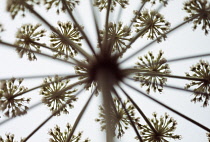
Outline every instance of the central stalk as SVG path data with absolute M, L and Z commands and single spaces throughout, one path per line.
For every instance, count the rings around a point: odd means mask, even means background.
M 111 104 L 112 97 L 111 95 L 111 91 L 116 80 L 115 79 L 115 78 L 110 70 L 105 68 L 99 68 L 96 75 L 99 88 L 100 88 L 102 95 L 103 103 L 105 112 L 105 116 L 106 128 L 105 127 L 106 133 L 106 142 L 113 142 L 114 135 L 113 129 L 111 129 L 112 125 L 114 125 L 115 124 L 111 124 L 111 113 L 108 113 L 112 111 Z
M 88 71 L 89 77 L 90 81 L 94 81 L 98 82 L 97 76 L 101 74 L 101 72 L 102 70 L 104 74 L 110 74 L 114 80 L 112 81 L 120 81 L 122 78 L 123 77 L 116 59 L 113 57 L 98 57 L 98 60 L 96 60 L 91 63 L 90 64 Z
M 123 77 L 118 65 L 116 58 L 108 56 L 98 56 L 98 59 L 91 62 L 90 63 L 88 70 L 88 75 L 90 82 L 97 82 L 98 87 L 101 91 L 103 103 L 105 114 L 105 118 L 106 126 L 105 131 L 106 129 L 106 142 L 113 142 L 114 134 L 112 127 L 115 124 L 112 124 L 111 119 L 112 104 L 112 99 L 111 92 L 113 88 L 113 86 L 119 82 L 122 78 Z

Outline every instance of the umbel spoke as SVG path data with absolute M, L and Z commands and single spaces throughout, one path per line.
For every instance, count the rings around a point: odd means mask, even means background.
M 122 100 L 114 88 L 112 90 L 117 98 L 120 102 L 123 108 L 126 113 L 126 115 L 127 115 L 134 130 L 140 142 L 143 142 L 142 138 L 139 133 L 134 122 L 131 117 L 126 108 L 122 101 Z
M 89 59 L 93 59 L 92 58 L 89 54 L 76 44 L 72 41 L 66 37 L 64 36 L 57 30 L 48 22 L 39 14 L 29 5 L 24 1 L 23 0 L 23 5 L 30 11 L 35 15 L 42 21 L 54 32 L 58 34 L 60 38 L 68 44 L 75 48 L 76 49 L 84 56 L 88 59 L 91 60 Z
M 1 123 L 0 121 L 0 126 L 1 126 L 14 119 L 14 118 L 18 118 L 16 117 L 13 117 L 9 118 L 5 120 L 4 119 Z M 43 102 L 39 102 L 35 104 L 30 107 L 29 108 L 27 111 L 30 111 L 35 108 L 41 105 L 42 103 Z
M 78 114 L 73 127 L 67 126 L 67 131 L 61 132 L 59 126 L 55 127 L 55 132 L 51 130 L 52 138 L 48 141 L 58 142 L 63 141 L 67 142 L 74 141 L 81 141 L 81 131 L 75 140 L 74 138 L 76 129 L 83 119 L 84 114 L 94 95 L 100 94 L 102 99 L 102 105 L 98 106 L 100 111 L 99 115 L 100 119 L 95 119 L 102 124 L 101 129 L 106 131 L 106 142 L 115 142 L 115 137 L 120 139 L 130 124 L 134 129 L 133 133 L 140 142 L 152 141 L 157 141 L 163 137 L 176 139 L 180 136 L 171 134 L 176 126 L 176 122 L 166 114 L 158 119 L 155 113 L 152 119 L 147 118 L 141 105 L 134 101 L 132 94 L 123 89 L 122 85 L 129 89 L 137 91 L 137 95 L 146 97 L 151 101 L 160 105 L 170 112 L 171 111 L 187 121 L 188 121 L 210 133 L 210 128 L 209 128 L 190 118 L 183 113 L 158 100 L 148 95 L 150 90 L 162 92 L 163 87 L 171 88 L 171 91 L 178 90 L 193 93 L 195 102 L 203 99 L 204 95 L 207 102 L 209 98 L 209 62 L 201 60 L 199 63 L 191 67 L 192 74 L 187 72 L 185 76 L 171 75 L 168 64 L 164 66 L 159 66 L 155 64 L 160 61 L 160 65 L 167 60 L 159 60 L 160 55 L 155 60 L 152 53 L 148 56 L 140 57 L 136 66 L 125 69 L 121 68 L 122 64 L 143 51 L 155 43 L 161 41 L 169 34 L 175 31 L 188 22 L 192 22 L 194 25 L 193 30 L 200 26 L 207 36 L 210 26 L 209 16 L 210 14 L 210 3 L 206 0 L 185 0 L 183 9 L 188 15 L 183 21 L 169 30 L 170 24 L 158 11 L 171 0 L 142 0 L 135 2 L 133 6 L 137 4 L 138 8 L 127 26 L 122 26 L 127 19 L 122 19 L 122 22 L 118 22 L 122 14 L 122 9 L 129 5 L 128 0 L 92 0 L 88 1 L 91 6 L 90 12 L 92 12 L 93 20 L 97 36 L 93 37 L 92 31 L 87 32 L 83 28 L 79 19 L 79 13 L 75 12 L 77 6 L 82 0 L 6 0 L 6 6 L 7 10 L 11 15 L 14 21 L 11 23 L 15 24 L 15 17 L 22 12 L 24 17 L 26 11 L 37 19 L 49 29 L 51 33 L 46 42 L 41 43 L 40 40 L 46 34 L 46 30 L 36 30 L 40 25 L 25 24 L 19 30 L 16 35 L 17 41 L 14 45 L 2 41 L 1 38 L 5 38 L 0 35 L 0 45 L 7 47 L 16 48 L 20 56 L 27 54 L 30 61 L 36 59 L 35 55 L 40 55 L 51 59 L 53 58 L 67 64 L 75 69 L 75 75 L 69 74 L 55 75 L 55 78 L 43 74 L 23 77 L 27 79 L 40 78 L 45 78 L 43 83 L 28 90 L 20 85 L 23 80 L 19 79 L 18 92 L 11 93 L 13 96 L 9 98 L 10 90 L 16 91 L 16 87 L 14 83 L 5 77 L 0 80 L 0 97 L 3 96 L 0 102 L 0 110 L 5 110 L 4 102 L 10 102 L 17 101 L 17 109 L 21 105 L 18 101 L 25 98 L 17 97 L 25 94 L 34 90 L 40 88 L 40 93 L 43 97 L 42 102 L 49 107 L 52 114 L 43 119 L 37 127 L 36 125 L 32 132 L 27 133 L 24 142 L 29 140 L 37 132 L 54 116 L 61 114 L 59 112 L 68 113 L 68 108 L 73 107 L 72 102 L 77 100 L 76 96 L 80 95 L 82 90 L 95 89 L 87 98 Z M 38 4 L 45 6 L 47 10 L 53 10 L 57 9 L 57 14 L 68 15 L 73 22 L 58 22 L 58 28 L 54 27 L 50 21 L 56 22 L 59 19 L 51 19 L 49 22 L 38 10 Z M 144 36 L 153 39 L 144 45 L 140 45 L 135 51 L 123 59 L 122 57 L 129 47 Z M 166 80 L 170 78 L 192 81 L 183 88 L 176 87 L 176 83 L 173 85 L 166 85 Z M 168 62 L 182 61 L 210 55 L 208 51 L 204 54 L 177 58 L 166 61 Z M 98 6 L 100 12 L 104 10 L 103 29 L 100 29 L 100 20 L 93 6 Z M 124 78 L 126 81 L 130 80 L 139 82 L 142 87 L 147 86 L 147 94 L 139 88 L 135 87 L 131 84 L 124 82 Z M 139 119 L 134 116 L 136 109 L 147 124 L 139 123 Z M 146 7 L 151 3 L 162 3 L 153 11 Z M 118 17 L 111 17 L 111 13 L 119 6 L 120 8 L 119 13 L 113 14 Z M 13 135 L 5 134 L 8 140 L 15 141 Z M 70 79 L 77 77 L 79 80 L 74 83 L 69 83 Z M 12 118 L 0 122 L 0 126 L 9 122 Z M 6 29 L 0 24 L 0 34 Z M 91 38 L 98 38 L 96 43 L 91 43 Z M 30 107 L 30 110 L 42 103 L 38 103 Z M 191 90 L 197 85 L 202 84 L 197 89 Z M 49 53 L 40 53 L 42 49 Z M 79 52 L 79 58 L 73 58 Z M 78 60 L 81 57 L 85 57 L 83 61 Z M 149 65 L 157 67 L 158 68 L 149 68 Z M 72 88 L 76 85 L 80 90 Z M 44 44 L 50 42 L 50 46 Z M 84 142 L 90 142 L 87 138 Z M 92 18 L 86 17 L 87 21 Z M 135 30 L 135 34 L 130 34 Z M 122 100 L 126 96 L 126 101 Z M 116 130 L 118 130 L 118 135 L 116 135 Z M 0 135 L 0 141 L 3 141 Z M 85 43 L 81 42 L 82 38 Z M 6 107 L 11 108 L 8 104 Z M 114 20 L 110 22 L 110 18 Z M 62 103 L 57 104 L 57 101 Z M 168 127 L 169 124 L 173 126 Z M 64 59 L 60 58 L 64 56 Z M 74 114 L 76 110 L 72 112 Z
M 15 45 L 5 42 L 4 42 L 0 40 L 0 44 L 8 46 L 14 48 L 23 50 L 32 52 L 40 55 L 46 57 L 60 61 L 64 63 L 69 63 L 67 64 L 75 65 L 75 63 L 65 60 L 57 58 L 54 58 L 54 57 L 40 52 L 25 48 Z
M 62 0 L 62 2 L 69 15 L 72 19 L 81 33 L 89 46 L 94 56 L 96 57 L 96 54 L 94 49 L 91 43 L 90 42 L 89 38 L 87 36 L 84 32 L 82 28 L 78 23 L 74 17 L 72 13 L 72 12 L 67 5 L 66 1 L 64 0 Z
M 47 45 L 32 41 L 29 41 L 34 44 L 45 48 L 58 53 L 65 56 L 68 55 L 60 51 L 58 51 L 54 49 L 47 46 Z M 75 61 L 74 65 L 77 65 L 84 66 L 86 65 L 76 59 L 70 56 L 67 57 L 71 58 L 74 62 Z M 56 57 L 55 59 L 57 59 Z M 66 61 L 65 59 L 64 61 Z
M 25 142 L 32 136 L 45 124 L 54 116 L 62 110 L 65 106 L 71 102 L 73 98 L 72 98 L 68 100 L 67 100 L 65 104 L 62 105 L 59 109 L 55 111 L 46 119 L 36 128 L 25 138 L 24 138 L 23 142 Z M 81 95 L 81 93 L 83 89 L 82 87 L 74 96 L 75 97 L 77 97 L 80 93 Z M 71 86 L 73 87 L 75 86 L 79 84 L 77 83 L 76 83 Z
M 97 89 L 95 89 L 90 96 L 88 100 L 79 114 L 72 128 L 70 133 L 69 133 L 67 138 L 66 141 L 66 142 L 70 142 L 75 130 L 77 127 L 77 126 L 79 123 L 81 119 L 89 104 L 96 90 Z
M 167 62 L 172 62 L 181 61 L 189 59 L 197 58 L 201 57 L 210 56 L 210 53 L 204 53 L 206 54 L 194 55 L 183 57 L 172 59 L 167 60 Z
M 140 6 L 139 10 L 137 11 L 141 12 L 141 11 L 145 5 L 147 1 L 145 0 Z M 129 26 L 129 28 L 131 28 L 134 22 L 133 20 L 132 20 Z M 135 17 L 132 19 L 136 19 L 136 14 Z
M 50 82 L 51 83 L 46 83 L 32 88 L 17 94 L 13 96 L 14 97 L 12 98 L 17 97 L 29 92 L 39 88 L 44 87 L 56 82 L 68 79 L 80 76 L 81 75 L 70 75 L 68 76 L 67 76 L 58 80 Z M 81 83 L 85 81 L 86 80 L 83 80 L 76 83 Z M 65 89 L 64 91 L 66 91 Z
M 156 99 L 153 98 L 145 93 L 134 87 L 124 82 L 122 83 L 124 84 L 130 88 L 134 90 L 145 97 L 148 98 L 153 101 L 169 110 L 180 116 L 188 121 L 189 121 L 194 124 L 203 129 L 209 132 L 210 132 L 210 129 L 207 127 L 198 122 L 183 114 L 178 111 L 176 111 L 176 110 L 161 102 Z
M 187 92 L 194 93 L 194 90 L 188 90 L 183 88 L 177 87 L 170 85 L 165 85 L 163 84 L 164 87 L 172 89 L 179 90 Z M 203 94 L 203 95 L 207 95 L 208 97 L 209 93 L 207 93 L 196 91 L 196 93 Z M 143 83 L 147 82 L 152 84 L 154 82 L 146 81 L 138 81 Z M 126 77 L 128 78 L 127 79 L 135 81 L 135 79 L 131 78 Z M 157 85 L 160 85 L 158 82 Z
M 105 26 L 105 35 L 103 39 L 102 52 L 109 53 L 111 53 L 111 49 L 110 48 L 112 47 L 108 47 L 107 49 L 108 41 L 108 34 L 109 26 L 108 28 L 109 18 L 110 13 L 111 1 L 113 0 L 108 0 L 108 5 L 106 13 Z
M 122 61 L 118 64 L 121 64 L 133 57 L 138 54 L 144 50 L 148 47 L 155 43 L 156 43 L 157 40 L 164 36 L 163 34 L 162 36 L 160 36 L 146 45 L 141 48 L 134 53 L 130 55 L 130 56 L 126 58 Z M 190 18 L 187 20 L 179 24 L 178 25 L 167 32 L 164 34 L 167 35 L 173 32 L 174 31 L 175 31 L 187 23 L 200 16 L 199 14 L 195 16 L 194 16 L 191 18 Z M 138 33 L 137 36 L 135 36 L 131 42 L 126 46 L 129 47 L 138 39 L 139 35 Z M 120 53 L 119 53 L 118 57 L 123 56 L 121 55 L 125 52 L 123 51 Z M 127 49 L 126 47 L 125 49 Z
M 155 129 L 150 122 L 146 116 L 140 108 L 139 105 L 137 105 L 134 101 L 122 87 L 118 85 L 118 86 L 126 96 L 132 103 L 141 115 L 151 129 L 154 133 L 157 133 Z
M 130 75 L 134 73 L 139 73 L 145 76 L 158 76 L 171 78 L 182 79 L 188 80 L 201 81 L 205 81 L 208 79 L 205 79 L 193 77 L 182 76 L 174 75 L 167 74 L 154 72 L 148 70 L 134 69 L 130 68 L 132 69 L 125 69 L 122 71 L 126 73 L 123 74 Z
M 122 10 L 123 8 L 121 6 L 117 16 L 116 23 L 118 23 L 120 19 L 122 14 Z
M 98 42 L 100 50 L 102 48 L 101 41 L 102 43 L 100 36 L 99 30 L 99 26 L 97 20 L 97 19 L 96 15 L 97 17 L 96 13 L 97 14 L 94 9 L 93 5 L 92 7 L 93 3 L 93 0 L 91 0 L 90 4 L 91 10 L 94 20 L 95 27 L 97 34 Z M 91 4 L 92 4 L 92 5 L 91 6 Z
M 36 75 L 22 76 L 15 76 L 16 79 L 23 79 L 21 78 L 26 79 L 34 79 L 48 77 L 52 77 L 56 75 L 63 77 L 70 75 L 68 74 L 54 74 L 48 75 L 50 74 L 46 75 Z M 0 81 L 8 80 L 12 78 L 13 77 L 2 77 L 4 78 L 0 78 Z

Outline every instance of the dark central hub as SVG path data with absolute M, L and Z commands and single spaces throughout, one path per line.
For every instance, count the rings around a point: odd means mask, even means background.
M 100 58 L 91 63 L 89 69 L 88 68 L 88 72 L 90 79 L 90 81 L 96 81 L 97 79 L 96 77 L 100 69 L 101 70 L 102 70 L 113 76 L 116 81 L 122 79 L 122 74 L 119 68 L 119 66 L 116 59 L 113 57 L 97 57 Z

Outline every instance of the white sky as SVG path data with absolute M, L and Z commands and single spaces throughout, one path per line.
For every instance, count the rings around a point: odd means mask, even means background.
M 143 55 L 149 51 L 152 51 L 156 53 L 161 49 L 164 51 L 166 59 L 171 59 L 205 53 L 209 53 L 210 37 L 204 35 L 204 31 L 200 31 L 201 27 L 194 31 L 192 31 L 192 24 L 190 23 L 169 35 L 165 42 L 151 46 L 124 64 L 126 66 L 133 67 L 138 57 Z M 73 66 L 50 59 L 44 58 L 39 56 L 37 61 L 29 62 L 26 58 L 20 59 L 14 49 L 0 45 L 0 64 L 1 68 L 0 73 L 0 78 L 36 75 L 47 75 L 67 73 L 74 73 Z M 151 91 L 151 96 L 156 98 L 161 101 L 206 126 L 209 127 L 210 121 L 210 114 L 209 105 L 207 108 L 203 108 L 201 103 L 194 104 L 189 101 L 194 97 L 189 93 L 165 88 L 163 94 L 153 94 Z M 166 112 L 176 120 L 177 120 L 178 124 L 175 134 L 180 134 L 183 138 L 180 142 L 207 142 L 206 132 L 200 128 L 164 108 L 141 96 L 137 93 L 129 89 L 126 90 L 133 96 L 147 116 L 151 118 L 153 112 L 158 112 L 159 115 L 163 115 Z M 50 114 L 46 106 L 40 106 L 30 111 L 29 111 L 27 115 L 17 118 L 4 125 L 0 126 L 0 135 L 4 137 L 4 134 L 9 132 L 15 134 L 17 140 L 21 137 L 25 137 L 37 127 L 41 122 L 47 118 Z M 94 142 L 105 142 L 103 134 L 100 131 L 100 125 L 93 120 L 98 117 L 98 105 L 100 102 L 100 97 L 95 97 L 88 108 L 76 131 L 84 131 L 83 139 L 89 137 Z M 57 124 L 64 130 L 67 121 L 73 124 L 79 112 L 85 103 L 90 93 L 91 92 L 84 91 L 79 98 L 79 101 L 75 105 L 75 109 L 71 110 L 69 115 L 63 115 L 52 119 L 33 136 L 29 140 L 29 142 L 37 142 L 35 141 L 46 142 L 49 138 L 46 132 Z M 12 43 L 14 42 L 15 33 L 22 24 L 29 23 L 43 23 L 31 14 L 27 14 L 26 19 L 18 15 L 16 19 L 12 21 L 9 14 L 5 12 L 5 0 L 0 0 L 0 23 L 2 23 L 7 31 L 1 34 L 2 40 Z M 171 0 L 166 8 L 162 8 L 160 12 L 165 15 L 166 19 L 170 22 L 172 27 L 173 27 L 182 22 L 186 14 L 182 9 L 183 1 L 181 0 Z M 82 1 L 79 8 L 76 9 L 80 16 L 76 17 L 85 28 L 92 42 L 96 45 L 96 37 L 94 32 L 91 14 L 88 7 L 88 1 Z M 170 63 L 169 64 L 174 75 L 180 75 L 185 76 L 184 72 L 189 72 L 190 66 L 197 63 L 200 58 L 181 61 Z M 57 16 L 53 10 L 47 12 L 42 8 L 36 7 L 37 11 L 56 27 L 57 21 L 67 21 L 69 17 L 64 14 Z M 130 0 L 130 6 L 123 12 L 120 20 L 124 22 L 124 24 L 129 24 L 130 17 L 132 17 L 132 10 L 136 9 L 138 6 L 134 0 Z M 150 41 L 145 38 L 134 43 L 132 47 L 124 57 L 128 56 L 139 48 L 140 48 Z M 122 138 L 117 141 L 124 142 L 134 142 L 135 135 L 131 127 Z M 42 79 L 29 79 L 24 81 L 24 85 L 31 88 L 42 83 Z M 183 87 L 189 81 L 185 81 L 176 79 L 169 79 L 167 84 Z M 40 100 L 39 90 L 36 90 L 26 95 L 27 97 L 32 96 L 32 100 L 31 104 L 34 104 Z M 103 28 L 104 18 L 104 13 L 100 13 L 100 27 Z M 0 122 L 6 119 L 0 112 Z M 116 13 L 112 13 L 111 20 L 116 19 Z M 204 60 L 210 61 L 210 57 L 203 57 Z M 132 83 L 134 86 L 139 87 L 139 83 Z M 141 118 L 141 122 L 144 123 L 143 118 Z

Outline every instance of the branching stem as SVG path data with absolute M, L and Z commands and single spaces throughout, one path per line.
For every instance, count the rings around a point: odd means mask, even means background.
M 92 58 L 89 54 L 76 44 L 71 40 L 68 38 L 64 36 L 57 30 L 47 21 L 39 14 L 28 4 L 24 1 L 23 3 L 26 8 L 32 13 L 35 15 L 49 27 L 53 32 L 57 33 L 60 38 L 64 40 L 63 41 L 67 42 L 65 43 L 71 45 L 73 47 L 77 50 L 84 56 L 88 59 L 91 60 Z
M 143 142 L 143 140 L 137 129 L 135 124 L 127 110 L 125 106 L 122 101 L 122 100 L 118 94 L 117 93 L 115 89 L 113 88 L 112 90 L 117 98 L 120 102 L 125 112 L 128 117 L 128 119 L 129 119 L 132 126 L 135 132 L 136 133 L 138 138 L 140 142 Z
M 72 13 L 72 12 L 67 5 L 66 1 L 64 0 L 62 0 L 62 2 L 70 17 L 71 17 L 78 29 L 81 33 L 84 38 L 89 46 L 94 56 L 97 57 L 94 49 L 91 43 L 90 42 L 90 41 L 87 36 L 84 32 L 82 28 L 78 23 L 74 17 Z
M 72 64 L 70 65 L 75 65 L 75 63 L 65 60 L 57 58 L 54 58 L 54 57 L 40 52 L 29 49 L 24 48 L 16 45 L 11 44 L 6 42 L 0 41 L 0 44 L 8 46 L 14 48 L 23 50 L 32 52 L 40 55 L 46 57 L 60 61 L 61 61 L 65 63 Z
M 201 81 L 206 81 L 206 79 L 191 77 L 182 76 L 174 75 L 167 74 L 154 72 L 152 71 L 147 70 L 135 69 L 126 69 L 121 72 L 126 72 L 123 74 L 128 75 L 130 75 L 134 73 L 140 73 L 145 76 L 159 76 L 171 78 L 182 79 L 188 80 Z
M 70 133 L 69 133 L 67 137 L 66 142 L 70 142 L 76 128 L 80 121 L 82 117 L 90 102 L 96 90 L 96 88 L 92 93 L 88 100 L 81 111 L 80 112 L 72 128 Z
M 145 97 L 150 99 L 151 100 L 157 103 L 162 106 L 178 115 L 194 124 L 203 129 L 209 132 L 210 132 L 210 129 L 207 127 L 198 122 L 183 114 L 178 111 L 176 111 L 176 110 L 172 108 L 167 105 L 165 105 L 165 104 L 150 96 L 136 88 L 124 82 L 122 83 L 124 84 L 130 88 L 134 90 Z
M 148 125 L 154 133 L 158 133 L 157 132 L 150 122 L 146 116 L 140 108 L 128 94 L 122 87 L 118 85 L 118 86 L 123 92 L 126 96 L 132 103 L 141 115 L 147 123 Z
M 66 103 L 62 105 L 59 109 L 55 111 L 46 119 L 36 128 L 25 138 L 24 138 L 23 142 L 25 142 L 32 136 L 43 126 L 45 125 L 43 124 L 45 124 L 54 116 L 58 113 L 61 111 L 59 110 L 61 110 L 68 104 L 73 100 L 71 99 L 73 99 L 79 95 L 79 93 L 80 95 L 83 89 L 79 90 L 75 95 L 72 96 L 74 97 L 66 101 Z M 73 88 L 75 86 L 80 84 L 77 83 L 73 84 L 72 85 Z

